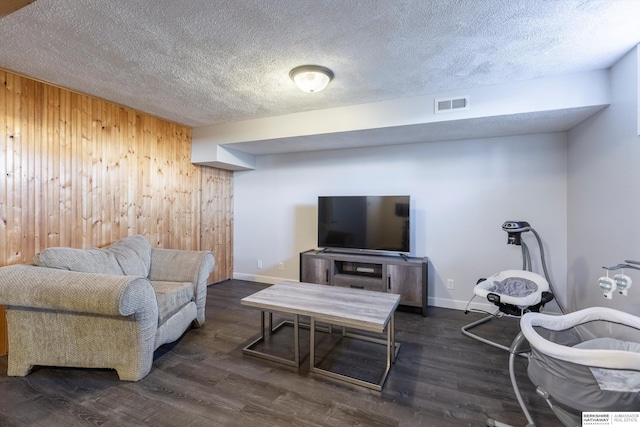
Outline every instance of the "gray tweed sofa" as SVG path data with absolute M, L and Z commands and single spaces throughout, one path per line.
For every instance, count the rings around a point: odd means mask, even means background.
M 199 327 L 205 323 L 205 307 L 208 277 L 214 266 L 214 255 L 209 251 L 189 251 L 152 248 L 144 236 L 130 236 L 102 249 L 49 248 L 36 255 L 33 265 L 13 265 L 0 268 L 0 305 L 6 305 L 9 343 L 8 376 L 26 376 L 35 365 L 115 369 L 121 380 L 136 381 L 147 375 L 151 369 L 154 351 L 161 345 L 177 340 L 190 326 Z

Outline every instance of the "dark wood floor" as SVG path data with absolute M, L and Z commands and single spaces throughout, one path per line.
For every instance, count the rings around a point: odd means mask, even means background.
M 527 423 L 513 395 L 508 374 L 508 353 L 475 341 L 462 335 L 459 328 L 481 316 L 460 311 L 429 307 L 428 317 L 408 312 L 398 312 L 396 316 L 396 338 L 403 345 L 381 393 L 310 373 L 308 369 L 308 352 L 302 351 L 303 366 L 299 369 L 244 355 L 240 349 L 259 333 L 259 312 L 240 306 L 240 298 L 262 289 L 266 285 L 234 280 L 208 287 L 206 326 L 190 331 L 177 342 L 157 349 L 151 374 L 139 382 L 119 382 L 114 371 L 41 367 L 25 378 L 6 377 L 7 356 L 0 357 L 0 426 L 7 426 L 239 426 L 483 426 L 488 416 L 520 427 Z M 556 426 L 560 425 L 542 399 L 538 398 L 526 376 L 524 359 L 519 358 L 516 365 L 523 394 L 535 421 L 541 426 Z M 361 344 L 348 340 L 338 348 L 345 361 L 342 368 L 348 370 L 377 354 L 384 347 L 374 344 Z M 487 337 L 496 337 L 508 345 L 516 332 L 517 324 L 509 318 L 490 322 L 483 327 Z M 332 337 L 326 335 L 318 340 L 321 346 L 331 342 Z M 337 360 L 327 359 L 323 362 L 339 368 Z M 308 347 L 308 334 L 301 339 L 303 349 Z M 285 339 L 289 334 L 285 328 L 278 339 Z

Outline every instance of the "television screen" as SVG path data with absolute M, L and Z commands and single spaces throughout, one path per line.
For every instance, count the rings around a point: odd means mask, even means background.
M 318 246 L 322 248 L 334 248 L 356 250 L 399 252 L 410 253 L 410 196 L 320 196 L 318 200 Z

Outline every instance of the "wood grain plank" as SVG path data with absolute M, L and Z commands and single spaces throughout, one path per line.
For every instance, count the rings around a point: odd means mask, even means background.
M 483 426 L 488 416 L 514 426 L 527 424 L 515 398 L 509 379 L 507 353 L 463 336 L 460 327 L 482 316 L 477 314 L 432 307 L 428 317 L 406 312 L 396 312 L 396 339 L 403 344 L 381 393 L 309 373 L 307 354 L 301 354 L 304 364 L 298 369 L 243 355 L 240 349 L 258 335 L 259 311 L 240 305 L 241 299 L 265 288 L 265 284 L 232 280 L 208 288 L 205 327 L 188 331 L 178 342 L 160 347 L 156 352 L 152 370 L 143 380 L 134 383 L 118 381 L 115 371 L 95 369 L 37 368 L 27 377 L 6 377 L 7 355 L 0 358 L 0 423 L 11 425 L 111 425 L 126 426 L 149 425 L 223 425 L 227 426 L 276 425 L 280 427 L 309 426 L 408 426 L 453 427 Z M 515 367 L 520 389 L 537 426 L 554 427 L 561 425 L 527 378 L 525 360 L 517 360 Z M 354 370 L 379 345 L 355 340 L 345 340 L 339 349 L 346 358 L 337 357 L 331 360 L 336 369 Z M 484 324 L 481 333 L 489 339 L 512 339 L 518 331 L 517 323 L 505 318 Z M 302 348 L 308 348 L 308 331 L 301 330 Z M 292 341 L 292 336 L 284 331 L 273 338 Z
M 379 333 L 383 333 L 389 321 L 399 304 L 400 296 L 396 294 L 305 283 L 283 282 L 260 291 L 242 299 L 241 304 L 263 310 L 314 317 L 319 321 L 328 321 L 336 324 Z
M 30 4 L 35 2 L 35 0 L 3 0 L 0 4 L 0 19 L 8 15 L 17 11 L 22 8 L 27 6 Z
M 7 166 L 7 230 L 5 238 L 7 249 L 7 263 L 20 263 L 20 242 L 19 237 L 20 233 L 21 203 L 22 185 L 21 187 L 19 158 L 21 137 L 20 139 L 19 120 L 20 100 L 19 77 L 9 74 L 7 80 L 8 97 L 7 102 L 7 113 L 8 131 L 5 139 L 7 147 L 5 151 Z
M 0 306 L 0 356 L 6 355 L 8 348 L 8 336 L 7 331 L 6 314 L 4 306 Z
M 23 206 L 27 208 L 23 210 L 22 222 L 26 229 L 21 234 L 22 262 L 32 262 L 28 257 L 30 253 L 35 253 L 35 240 L 39 238 L 39 229 L 40 222 L 36 220 L 41 214 L 36 203 L 40 177 L 38 169 L 41 157 L 40 148 L 40 139 L 35 131 L 42 126 L 41 113 L 41 90 L 37 90 L 40 86 L 26 84 L 21 94 L 23 107 L 21 118 L 25 137 L 22 154 L 23 174 L 25 178 Z M 26 230 L 30 231 L 35 239 L 29 236 Z
M 6 239 L 8 228 L 7 223 L 8 195 L 9 191 L 8 182 L 8 158 L 7 143 L 9 136 L 8 119 L 9 113 L 7 107 L 10 96 L 8 92 L 7 81 L 7 73 L 0 70 L 0 91 L 2 94 L 0 97 L 0 135 L 2 139 L 0 143 L 4 149 L 2 158 L 0 156 L 0 176 L 4 178 L 0 180 L 0 209 L 0 236 L 6 237 L 0 240 L 0 262 L 7 260 L 8 256 L 7 252 Z
M 77 189 L 73 184 L 73 175 L 75 171 L 73 160 L 73 142 L 75 135 L 75 116 L 74 97 L 72 93 L 65 91 L 61 95 L 64 107 L 61 112 L 64 122 L 64 130 L 61 136 L 61 176 L 60 180 L 61 190 L 60 205 L 58 220 L 60 227 L 59 246 L 71 246 L 73 243 L 73 235 L 75 231 L 73 227 L 74 214 L 74 206 L 73 193 Z

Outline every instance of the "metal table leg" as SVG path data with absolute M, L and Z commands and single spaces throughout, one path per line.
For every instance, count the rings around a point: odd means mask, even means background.
M 248 345 L 243 348 L 242 353 L 281 363 L 291 366 L 300 367 L 300 361 L 299 328 L 299 315 L 294 315 L 294 320 L 293 322 L 286 320 L 273 327 L 273 323 L 272 312 L 268 312 L 268 324 L 267 335 L 274 335 L 281 327 L 288 325 L 293 325 L 294 339 L 294 355 L 293 360 L 273 355 L 254 349 L 256 345 L 265 341 L 265 311 L 261 311 L 261 331 L 259 337 Z
M 395 313 L 393 313 L 386 328 L 386 340 L 379 339 L 357 334 L 348 333 L 344 327 L 342 329 L 342 335 L 348 337 L 364 340 L 380 344 L 386 345 L 386 364 L 385 369 L 380 379 L 377 383 L 363 380 L 320 368 L 315 365 L 315 318 L 311 317 L 310 322 L 310 371 L 319 374 L 351 383 L 378 391 L 381 391 L 388 374 L 400 348 L 400 344 L 395 342 Z

